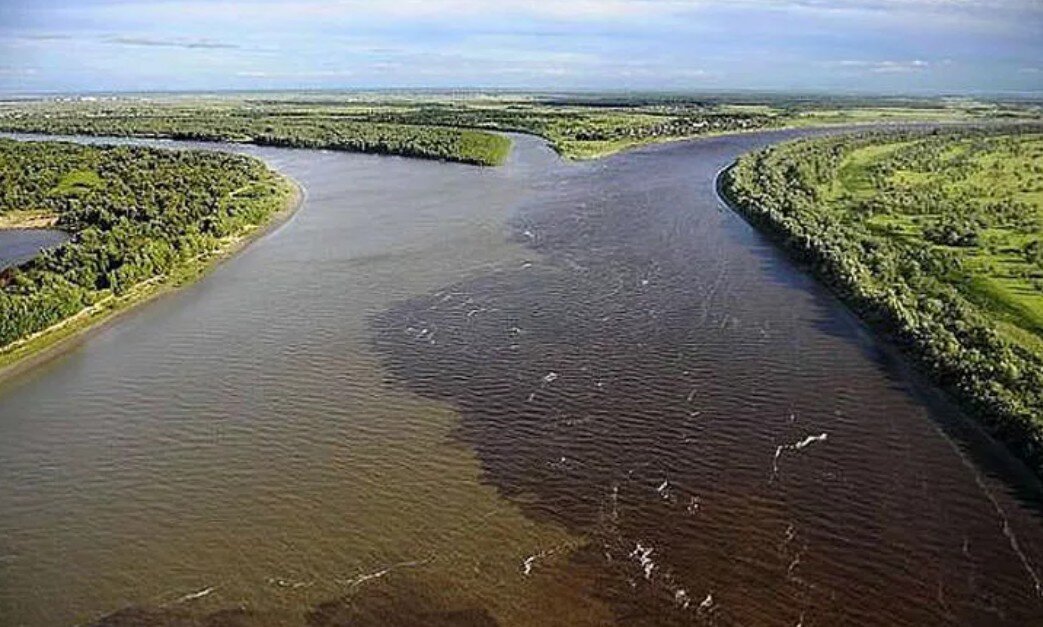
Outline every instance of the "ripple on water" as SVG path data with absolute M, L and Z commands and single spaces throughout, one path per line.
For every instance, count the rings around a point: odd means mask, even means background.
M 1043 534 L 1035 511 L 1006 494 L 1002 481 L 981 482 L 937 424 L 958 419 L 958 411 L 933 395 L 871 342 L 837 302 L 792 268 L 734 216 L 720 213 L 709 180 L 742 141 L 731 139 L 658 149 L 611 160 L 598 170 L 586 170 L 537 196 L 514 222 L 519 241 L 541 253 L 530 265 L 469 279 L 444 290 L 466 300 L 427 296 L 406 301 L 374 320 L 378 348 L 397 379 L 425 396 L 451 402 L 464 416 L 457 435 L 477 450 L 488 482 L 535 518 L 555 521 L 589 538 L 589 544 L 572 554 L 569 566 L 591 579 L 622 622 L 658 624 L 699 620 L 723 624 L 1023 624 L 1043 620 L 1043 608 L 1034 577 L 1043 552 Z M 409 328 L 438 329 L 437 344 L 411 341 Z
M 270 157 L 309 186 L 308 205 L 289 224 L 174 298 L 160 300 L 94 335 L 81 349 L 6 388 L 0 399 L 0 568 L 0 612 L 23 623 L 54 624 L 106 615 L 100 624 L 606 624 L 833 625 L 1036 624 L 1043 618 L 1034 578 L 1043 554 L 1043 531 L 1025 496 L 1038 497 L 1037 484 L 1009 485 L 978 459 L 985 448 L 971 436 L 948 439 L 961 417 L 878 348 L 840 307 L 713 198 L 712 175 L 739 153 L 766 142 L 764 134 L 647 149 L 592 164 L 557 168 L 524 151 L 519 164 L 500 170 L 299 151 L 245 149 Z M 506 239 L 502 227 L 510 206 L 524 196 Z

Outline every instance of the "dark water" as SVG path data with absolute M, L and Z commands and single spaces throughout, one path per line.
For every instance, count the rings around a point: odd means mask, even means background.
M 790 134 L 771 133 L 662 146 L 582 165 L 560 165 L 538 142 L 523 139 L 510 166 L 496 170 L 345 154 L 250 148 L 303 183 L 309 196 L 298 216 L 193 287 L 146 307 L 98 333 L 69 355 L 0 388 L 0 623 L 23 624 L 192 620 L 254 624 L 579 625 L 592 624 L 840 625 L 1025 625 L 1043 622 L 1040 486 L 863 331 L 844 309 L 718 202 L 713 175 L 743 152 Z
M 41 251 L 59 244 L 67 240 L 69 235 L 61 231 L 45 229 L 0 229 L 0 269 L 23 263 L 36 255 Z

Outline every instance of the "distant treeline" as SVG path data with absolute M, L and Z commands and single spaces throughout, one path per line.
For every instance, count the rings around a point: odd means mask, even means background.
M 903 347 L 938 383 L 962 400 L 985 425 L 1043 476 L 1043 352 L 1038 350 L 1040 333 L 1027 322 L 1021 328 L 974 298 L 979 282 L 997 279 L 995 267 L 1003 267 L 1003 280 L 1019 282 L 1031 303 L 1031 284 L 1043 275 L 1043 255 L 1038 254 L 1043 227 L 1041 207 L 1015 198 L 1034 198 L 1043 168 L 1038 145 L 1023 142 L 1030 130 L 965 130 L 881 133 L 797 141 L 743 156 L 722 180 L 722 191 L 749 220 L 772 236 L 835 291 L 856 312 Z M 865 147 L 860 161 L 848 159 Z M 1004 164 L 1003 159 L 1019 159 L 1017 164 Z
M 218 250 L 225 241 L 255 228 L 290 202 L 294 187 L 258 160 L 244 156 L 197 151 L 170 151 L 131 147 L 93 147 L 57 142 L 22 142 L 0 139 L 0 213 L 22 210 L 43 210 L 58 215 L 58 227 L 70 233 L 72 239 L 23 265 L 0 272 L 0 348 L 54 325 L 112 295 L 120 296 L 142 282 L 176 272 Z
M 595 141 L 640 140 L 693 136 L 704 133 L 746 130 L 771 126 L 776 122 L 773 116 L 755 113 L 694 110 L 682 115 L 663 115 L 657 112 L 634 110 L 613 110 L 611 105 L 598 106 L 587 103 L 595 111 L 548 107 L 534 108 L 520 106 L 488 107 L 467 107 L 444 105 L 429 105 L 406 109 L 388 110 L 364 116 L 370 121 L 512 130 L 539 135 L 551 141 L 562 152 L 559 146 L 568 141 Z
M 596 106 L 574 107 L 517 103 L 481 106 L 444 102 L 402 102 L 366 103 L 327 101 L 275 101 L 264 99 L 254 101 L 154 103 L 139 101 L 57 103 L 39 102 L 0 109 L 0 131 L 57 134 L 105 135 L 238 142 L 290 147 L 317 148 L 445 160 L 482 165 L 502 164 L 510 152 L 510 140 L 495 131 L 514 131 L 542 136 L 565 157 L 589 157 L 652 141 L 690 137 L 708 133 L 749 130 L 779 125 L 779 118 L 770 112 L 711 108 L 696 103 L 673 107 L 622 107 Z
M 502 136 L 481 131 L 409 124 L 379 124 L 336 117 L 313 115 L 276 115 L 264 112 L 245 110 L 202 109 L 196 112 L 136 111 L 54 110 L 29 108 L 0 115 L 0 130 L 11 132 L 103 136 L 117 136 L 248 143 L 299 148 L 315 148 L 443 160 L 479 165 L 500 165 L 510 152 L 510 140 Z
M 510 140 L 493 131 L 512 131 L 542 136 L 563 157 L 580 159 L 598 157 L 645 144 L 707 135 L 796 125 L 913 120 L 958 120 L 998 118 L 1038 119 L 1039 104 L 994 103 L 937 99 L 880 99 L 720 94 L 541 94 L 458 97 L 452 95 L 305 93 L 176 96 L 172 97 L 121 97 L 0 103 L 0 131 L 151 137 L 238 142 L 396 155 L 486 165 L 503 164 L 510 150 Z

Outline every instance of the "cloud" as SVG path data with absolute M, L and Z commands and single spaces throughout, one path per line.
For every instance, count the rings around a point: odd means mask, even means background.
M 919 72 L 927 70 L 931 64 L 927 61 L 918 59 L 904 61 L 896 60 L 882 60 L 878 61 L 860 60 L 844 60 L 826 63 L 828 65 L 839 68 L 870 72 L 880 74 L 893 74 Z
M 1043 24 L 1043 0 L 561 0 L 81 0 L 64 4 L 53 0 L 0 0 L 0 66 L 40 68 L 40 82 L 71 86 L 195 88 L 226 84 L 289 85 L 426 85 L 641 86 L 671 88 L 678 86 L 903 89 L 1036 88 L 1039 72 L 1020 68 L 1040 68 L 1039 26 Z M 9 74 L 0 84 L 20 82 Z M 128 52 L 139 59 L 127 64 Z
M 104 39 L 106 43 L 128 46 L 159 47 L 168 47 L 190 49 L 237 49 L 239 45 L 204 39 L 169 39 L 129 36 L 117 36 Z
M 355 75 L 355 72 L 351 70 L 321 70 L 317 71 L 283 72 L 257 71 L 239 71 L 234 74 L 238 77 L 244 78 L 267 79 L 307 79 L 328 78 L 347 77 Z
M 541 19 L 560 20 L 642 18 L 684 14 L 698 9 L 740 7 L 783 9 L 807 8 L 824 11 L 906 10 L 939 12 L 960 10 L 983 11 L 1028 11 L 1043 12 L 1043 5 L 1036 0 L 731 0 L 727 2 L 719 0 L 572 0 L 557 2 L 522 0 L 399 0 L 392 2 L 375 2 L 371 0 L 215 0 L 211 1 L 189 0 L 176 3 L 169 2 L 131 3 L 135 11 L 169 11 L 186 15 L 240 17 L 273 15 L 303 18 L 313 16 L 404 19 L 414 20 L 468 18 L 507 14 Z M 115 7 L 125 11 L 129 5 L 120 3 Z
M 17 36 L 17 39 L 20 39 L 30 41 L 40 41 L 44 42 L 51 41 L 62 41 L 72 39 L 71 35 L 50 33 L 28 33 Z

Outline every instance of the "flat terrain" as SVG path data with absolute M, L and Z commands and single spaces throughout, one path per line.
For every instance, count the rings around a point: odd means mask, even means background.
M 1043 137 L 1038 126 L 881 134 L 802 141 L 744 157 L 730 175 L 725 189 L 745 214 L 783 242 L 786 247 L 829 284 L 865 318 L 896 337 L 941 384 L 968 402 L 995 432 L 1039 468 L 1043 430 Z
M 990 314 L 1008 339 L 1043 356 L 1043 134 L 943 141 L 931 140 L 887 143 L 859 148 L 845 157 L 835 180 L 820 187 L 826 208 L 877 233 L 902 240 L 910 245 L 931 247 L 959 257 L 961 271 L 948 277 L 961 291 Z
M 0 130 L 45 133 L 161 137 L 331 149 L 445 160 L 481 165 L 502 165 L 509 149 L 508 139 L 488 131 L 517 131 L 544 137 L 558 153 L 569 159 L 592 159 L 642 145 L 717 134 L 775 128 L 882 123 L 987 121 L 1001 119 L 1039 119 L 1039 102 L 981 102 L 973 100 L 806 97 L 742 94 L 671 95 L 665 94 L 409 94 L 335 93 L 258 93 L 207 95 L 131 95 L 0 103 Z

